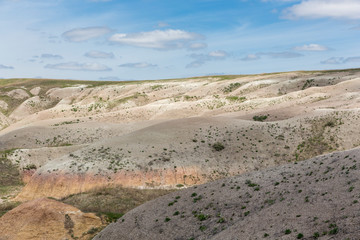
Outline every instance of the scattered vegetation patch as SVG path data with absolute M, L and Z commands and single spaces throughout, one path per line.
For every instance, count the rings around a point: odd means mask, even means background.
M 217 142 L 213 144 L 212 147 L 215 151 L 221 151 L 226 148 L 225 147 L 222 143 L 219 142 Z
M 67 204 L 69 204 L 78 208 L 84 212 L 91 212 L 96 213 L 100 216 L 104 216 L 105 219 L 109 222 L 115 221 L 128 211 L 146 202 L 166 194 L 172 192 L 172 190 L 153 189 L 137 189 L 127 188 L 116 187 L 112 188 L 106 188 L 98 189 L 83 193 L 72 195 L 60 200 L 61 201 Z
M 262 122 L 268 118 L 268 116 L 266 115 L 258 115 L 260 116 L 255 115 L 257 116 L 253 116 L 253 120 L 256 121 Z
M 313 86 L 314 80 L 315 79 L 310 79 L 306 80 L 302 88 L 302 90 L 306 90 L 305 89 L 310 87 Z
M 227 96 L 226 99 L 230 101 L 237 102 L 241 102 L 246 101 L 246 97 L 231 96 Z
M 237 89 L 241 86 L 241 83 L 235 82 L 237 83 L 232 83 L 225 87 L 223 90 L 224 93 L 228 93 L 232 92 Z

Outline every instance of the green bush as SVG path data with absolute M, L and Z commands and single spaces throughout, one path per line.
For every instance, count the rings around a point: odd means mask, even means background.
M 224 149 L 225 148 L 223 144 L 219 142 L 218 142 L 216 143 L 215 143 L 212 145 L 213 149 L 217 150 L 215 151 L 220 151 Z
M 268 116 L 264 115 L 260 115 L 258 116 L 253 116 L 253 120 L 255 121 L 259 121 L 262 122 L 267 119 Z

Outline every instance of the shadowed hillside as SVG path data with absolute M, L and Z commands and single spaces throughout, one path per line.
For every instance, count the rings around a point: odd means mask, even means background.
M 96 239 L 263 239 L 358 239 L 360 235 L 359 227 L 360 221 L 360 191 L 359 187 L 360 149 L 356 149 L 348 151 L 339 152 L 314 158 L 305 161 L 241 175 L 179 191 L 149 202 L 131 211 L 97 235 Z

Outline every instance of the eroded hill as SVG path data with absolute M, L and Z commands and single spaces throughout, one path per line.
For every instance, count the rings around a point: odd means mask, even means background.
M 252 172 L 197 186 L 173 193 L 149 202 L 131 211 L 114 223 L 105 228 L 95 239 L 218 239 L 360 239 L 359 227 L 360 221 L 360 148 L 352 150 L 328 154 L 297 163 L 293 163 L 265 170 Z
M 298 72 L 241 76 L 219 76 L 157 81 L 119 82 L 101 82 L 25 79 L 1 80 L 1 116 L 3 129 L 0 133 L 0 149 L 7 160 L 20 171 L 21 176 L 26 185 L 16 199 L 20 201 L 49 196 L 59 198 L 100 187 L 117 186 L 144 188 L 180 188 L 286 163 L 305 159 L 336 150 L 350 149 L 360 144 L 359 106 L 360 100 L 360 70 L 353 70 L 314 72 Z

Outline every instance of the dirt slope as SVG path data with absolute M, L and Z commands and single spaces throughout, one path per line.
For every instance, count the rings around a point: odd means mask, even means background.
M 1 98 L 9 107 L 4 113 L 9 126 L 0 132 L 0 151 L 15 149 L 8 157 L 19 169 L 27 185 L 17 199 L 24 201 L 46 196 L 60 198 L 99 187 L 118 185 L 141 188 L 173 188 L 180 184 L 186 186 L 202 183 L 224 177 L 286 163 L 290 161 L 301 160 L 332 151 L 349 149 L 360 145 L 359 107 L 360 103 L 360 70 L 314 72 L 299 72 L 245 76 L 219 76 L 177 80 L 109 83 L 43 80 L 38 86 L 34 85 L 38 80 L 17 81 L 0 89 Z M 19 88 L 30 94 L 27 99 L 9 98 L 9 92 Z M 220 143 L 225 149 L 217 152 L 212 146 Z M 266 117 L 265 122 L 254 121 L 253 116 Z M 37 96 L 32 96 L 31 89 L 40 86 Z
M 17 199 L 22 200 L 30 200 L 38 197 L 49 196 L 60 198 L 76 193 L 86 191 L 98 187 L 118 185 L 125 187 L 152 188 L 174 188 L 178 185 L 189 186 L 206 182 L 225 177 L 286 163 L 290 161 L 301 160 L 338 149 L 349 149 L 356 143 L 360 143 L 360 127 L 357 123 L 360 115 L 358 111 L 336 111 L 330 110 L 319 112 L 318 116 L 305 117 L 275 122 L 260 123 L 256 122 L 223 117 L 219 118 L 196 118 L 173 120 L 155 125 L 117 137 L 91 144 L 69 154 L 49 161 L 38 169 L 30 179 L 27 185 Z M 225 148 L 217 152 L 214 147 L 218 143 Z
M 90 239 L 95 231 L 94 229 L 103 226 L 100 218 L 90 213 L 84 213 L 74 207 L 47 198 L 43 198 L 32 201 L 23 204 L 10 211 L 0 218 L 0 239 L 5 240 L 43 239 Z
M 359 227 L 360 222 L 360 148 L 321 156 L 305 161 L 241 175 L 209 183 L 173 193 L 147 203 L 129 212 L 116 222 L 105 228 L 95 239 L 222 239 L 360 239 L 360 233 Z

